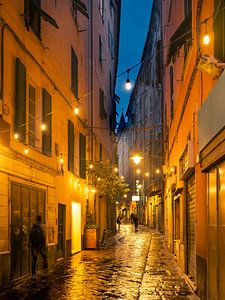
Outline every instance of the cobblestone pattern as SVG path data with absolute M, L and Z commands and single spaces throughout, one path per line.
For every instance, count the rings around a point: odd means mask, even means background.
M 7 289 L 0 291 L 0 300 L 15 300 L 19 299 L 40 300 L 71 300 L 120 299 L 135 300 L 139 299 L 143 300 L 160 299 L 198 299 L 187 284 L 183 275 L 165 244 L 163 235 L 143 226 L 140 227 L 138 232 L 134 232 L 134 228 L 130 225 L 123 225 L 120 232 L 106 243 L 103 249 L 99 250 L 83 251 L 60 263 L 53 269 L 49 270 L 47 274 L 39 273 L 38 279 L 33 283 L 30 278 L 28 280 L 12 285 Z
M 161 234 L 154 232 L 152 235 L 151 244 L 149 254 L 147 259 L 145 271 L 143 275 L 142 283 L 140 287 L 140 300 L 151 299 L 159 300 L 160 299 L 164 300 L 181 299 L 199 299 L 194 293 L 190 287 L 186 282 L 185 277 L 171 253 L 168 249 L 165 243 L 164 236 Z

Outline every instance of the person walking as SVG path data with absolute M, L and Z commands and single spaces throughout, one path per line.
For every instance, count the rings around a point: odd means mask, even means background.
M 132 212 L 130 216 L 131 224 L 135 223 L 134 222 L 134 213 Z
M 116 220 L 116 222 L 118 226 L 118 231 L 120 231 L 121 219 L 121 217 L 119 215 Z
M 42 218 L 39 214 L 36 218 L 36 223 L 34 223 L 31 229 L 30 236 L 31 249 L 32 259 L 32 279 L 36 279 L 36 271 L 38 255 L 40 254 L 42 256 L 43 262 L 43 268 L 47 268 L 48 266 L 46 251 L 46 241 L 45 226 L 42 222 Z
M 138 217 L 136 214 L 133 219 L 134 223 L 135 231 L 138 231 Z

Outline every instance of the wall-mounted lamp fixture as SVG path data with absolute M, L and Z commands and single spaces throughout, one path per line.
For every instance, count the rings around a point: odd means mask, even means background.
M 59 171 L 60 175 L 64 175 L 64 162 L 63 155 L 64 154 L 60 153 L 59 164 Z
M 208 19 L 207 19 L 203 22 L 205 25 L 205 32 L 203 38 L 203 43 L 204 45 L 208 45 L 210 42 L 210 37 L 207 29 L 207 25 Z

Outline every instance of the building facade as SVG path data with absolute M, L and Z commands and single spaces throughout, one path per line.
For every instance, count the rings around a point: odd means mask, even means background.
M 49 265 L 53 265 L 57 260 L 82 250 L 87 210 L 92 210 L 95 215 L 95 221 L 101 230 L 100 234 L 109 226 L 106 199 L 100 199 L 97 193 L 91 192 L 91 186 L 86 175 L 86 165 L 91 161 L 99 159 L 110 160 L 114 159 L 113 149 L 115 108 L 114 93 L 117 60 L 120 10 L 120 1 L 100 2 L 101 6 L 93 6 L 92 1 L 50 1 L 27 0 L 16 3 L 12 1 L 3 1 L 0 11 L 1 23 L 1 85 L 0 152 L 1 158 L 0 175 L 1 189 L 0 204 L 1 208 L 0 229 L 1 233 L 0 246 L 0 286 L 30 273 L 29 231 L 37 215 L 41 215 L 46 225 Z M 104 98 L 102 92 L 104 80 L 94 68 L 100 64 L 100 51 L 106 53 L 105 70 L 108 75 L 104 88 Z M 105 45 L 100 44 L 100 34 L 105 40 Z M 97 127 L 105 128 L 100 133 L 96 131 Z M 101 19 L 104 10 L 105 24 Z M 104 116 L 99 112 L 104 106 Z M 98 106 L 99 111 L 93 109 Z
M 187 0 L 183 1 L 163 1 L 164 55 L 164 61 L 165 68 L 163 81 L 166 118 L 168 129 L 168 150 L 166 156 L 166 162 L 164 166 L 165 182 L 165 234 L 170 248 L 182 268 L 187 274 L 202 299 L 224 299 L 225 291 L 222 283 L 224 276 L 224 246 L 222 239 L 224 213 L 223 212 L 223 162 L 224 158 L 223 141 L 223 119 L 224 104 L 222 100 L 223 95 L 224 43 L 223 33 L 224 7 L 224 1 L 208 1 Z M 209 38 L 203 39 L 207 33 Z M 183 12 L 177 15 L 177 11 Z

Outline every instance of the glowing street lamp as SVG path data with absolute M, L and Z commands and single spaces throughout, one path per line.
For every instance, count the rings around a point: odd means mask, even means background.
M 138 165 L 141 161 L 143 158 L 143 157 L 137 154 L 133 156 L 129 159 L 132 159 L 135 164 Z
M 206 32 L 204 35 L 203 39 L 203 43 L 204 45 L 208 45 L 210 42 L 210 38 L 208 33 Z

